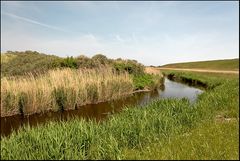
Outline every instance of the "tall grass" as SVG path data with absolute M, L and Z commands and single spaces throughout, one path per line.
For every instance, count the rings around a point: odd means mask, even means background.
M 13 132 L 9 138 L 3 138 L 1 141 L 1 158 L 4 159 L 130 159 L 142 158 L 151 159 L 238 159 L 239 157 L 239 96 L 239 79 L 233 79 L 231 80 L 223 79 L 218 86 L 201 94 L 195 104 L 190 104 L 187 99 L 171 99 L 157 100 L 141 108 L 126 108 L 122 112 L 112 116 L 108 120 L 98 123 L 94 120 L 88 122 L 82 119 L 77 118 L 66 122 L 53 122 L 33 128 L 26 127 L 21 129 L 19 133 Z M 234 121 L 229 124 L 220 124 L 216 122 L 216 115 L 221 115 L 225 118 L 230 118 Z M 197 75 L 195 76 L 207 82 L 213 82 L 214 78 Z
M 132 75 L 134 85 L 134 89 L 137 90 L 143 90 L 143 89 L 147 90 L 151 90 L 156 89 L 162 85 L 164 81 L 164 77 L 162 75 L 158 74 L 152 75 L 154 74 L 149 74 L 145 73 L 147 74 Z
M 55 70 L 49 71 L 48 73 L 36 77 L 30 74 L 28 77 L 14 78 L 7 78 L 5 77 L 1 79 L 1 116 L 11 115 L 20 113 L 27 114 L 48 110 L 59 110 L 74 109 L 78 106 L 91 103 L 95 103 L 108 100 L 117 98 L 123 95 L 130 94 L 133 90 L 133 81 L 127 73 L 114 73 L 111 68 L 106 68 L 104 69 L 95 69 L 75 70 L 71 69 Z

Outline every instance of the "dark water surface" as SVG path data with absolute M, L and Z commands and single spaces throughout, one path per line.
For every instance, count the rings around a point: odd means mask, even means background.
M 105 118 L 110 114 L 121 111 L 126 105 L 143 105 L 148 103 L 155 99 L 174 98 L 181 98 L 185 97 L 189 99 L 192 104 L 196 101 L 197 95 L 203 92 L 202 90 L 183 84 L 175 82 L 165 78 L 163 87 L 151 92 L 143 92 L 135 93 L 131 96 L 122 99 L 105 102 L 100 103 L 81 106 L 77 110 L 73 110 L 54 112 L 48 112 L 40 114 L 36 114 L 25 116 L 18 115 L 7 117 L 1 117 L 1 136 L 7 136 L 14 130 L 18 130 L 22 126 L 28 124 L 31 126 L 35 126 L 39 124 L 45 123 L 49 121 L 67 120 L 73 117 L 82 117 L 87 119 L 94 118 L 99 121 Z

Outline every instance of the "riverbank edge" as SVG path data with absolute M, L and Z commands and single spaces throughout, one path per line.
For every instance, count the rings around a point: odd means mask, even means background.
M 144 87 L 144 89 L 140 89 L 134 90 L 130 93 L 128 93 L 120 95 L 120 97 L 107 99 L 106 100 L 94 102 L 82 104 L 77 106 L 75 109 L 63 109 L 62 111 L 66 111 L 77 110 L 83 106 L 88 105 L 102 103 L 116 100 L 123 99 L 129 97 L 131 97 L 133 94 L 143 92 L 150 92 L 154 90 L 155 90 L 163 85 L 164 81 L 164 76 L 160 74 L 158 75 L 156 75 L 152 74 L 153 77 L 158 78 L 159 76 L 159 79 L 155 79 L 154 84 L 152 87 Z M 20 113 L 22 112 L 16 113 L 10 113 L 2 114 L 1 112 L 1 119 L 8 118 L 6 117 L 19 116 L 26 117 L 35 114 L 41 114 L 49 112 L 57 112 L 62 110 L 59 109 L 55 110 L 51 108 L 47 109 L 43 110 L 45 111 L 36 111 L 29 113 Z

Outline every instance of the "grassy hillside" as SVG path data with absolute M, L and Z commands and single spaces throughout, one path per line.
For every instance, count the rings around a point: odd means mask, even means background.
M 9 52 L 2 54 L 1 55 L 1 76 L 6 76 L 21 75 L 28 72 L 41 72 L 46 71 L 55 67 L 54 61 L 55 62 L 62 59 L 61 58 L 53 55 L 49 55 L 43 54 L 33 51 L 26 51 L 24 52 Z
M 221 70 L 239 70 L 239 59 L 227 59 L 223 60 L 217 60 L 207 61 L 191 62 L 183 63 L 167 64 L 160 67 L 175 68 L 187 68 L 204 69 Z
M 26 51 L 22 52 L 14 51 L 16 52 L 9 51 L 9 52 L 1 54 L 1 77 L 8 76 L 24 75 L 27 73 L 31 73 L 35 75 L 36 72 L 45 73 L 50 69 L 61 68 L 68 68 L 79 69 L 77 68 L 88 69 L 99 68 L 105 66 L 109 66 L 113 68 L 118 72 L 126 71 L 130 74 L 137 75 L 144 74 L 144 66 L 135 60 L 130 60 L 128 59 L 124 60 L 120 58 L 114 60 L 108 58 L 104 55 L 100 54 L 95 55 L 91 58 L 81 55 L 76 57 L 72 57 L 62 58 L 57 56 L 51 55 L 42 54 L 35 51 Z

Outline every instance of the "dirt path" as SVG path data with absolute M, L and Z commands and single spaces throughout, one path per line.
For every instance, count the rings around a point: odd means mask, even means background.
M 161 70 L 161 69 L 164 70 L 174 70 L 187 71 L 202 72 L 217 73 L 226 73 L 235 74 L 239 74 L 239 71 L 234 71 L 220 70 L 214 70 L 200 69 L 194 69 L 180 68 L 163 68 L 159 67 L 161 68 L 155 68 Z

